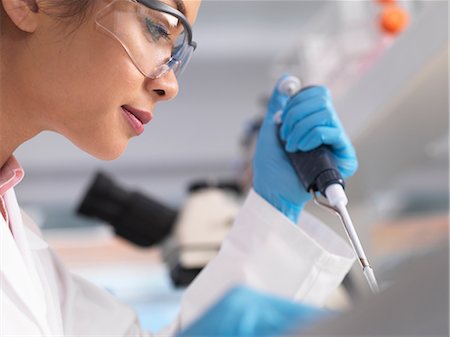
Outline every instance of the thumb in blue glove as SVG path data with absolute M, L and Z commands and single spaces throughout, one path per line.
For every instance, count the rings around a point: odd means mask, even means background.
M 178 335 L 178 337 L 259 337 L 279 336 L 292 329 L 304 328 L 318 319 L 326 315 L 325 311 L 320 309 L 293 302 L 277 297 L 259 292 L 243 286 L 234 288 L 228 292 L 201 317 L 185 330 Z
M 330 146 L 340 173 L 346 178 L 354 174 L 357 168 L 357 161 L 355 151 L 340 122 L 332 104 L 329 92 L 326 88 L 321 86 L 311 87 L 302 91 L 291 98 L 278 90 L 278 84 L 287 77 L 285 76 L 279 80 L 269 101 L 268 110 L 259 135 L 253 163 L 253 187 L 256 192 L 289 218 L 296 223 L 304 206 L 312 197 L 303 187 L 285 152 L 310 151 L 324 144 Z M 280 111 L 282 112 L 281 119 L 282 123 L 280 135 L 285 144 L 284 150 L 278 139 L 279 127 L 274 120 L 275 115 Z

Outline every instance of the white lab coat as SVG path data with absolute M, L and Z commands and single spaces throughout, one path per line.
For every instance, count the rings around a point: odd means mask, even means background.
M 347 244 L 330 230 L 308 215 L 303 216 L 297 227 L 252 190 L 248 197 L 218 255 L 203 271 L 186 291 L 182 300 L 180 314 L 171 327 L 161 334 L 173 333 L 186 326 L 232 285 L 239 283 L 312 304 L 321 305 L 331 291 L 336 288 L 353 263 L 353 254 Z M 5 194 L 5 203 L 9 213 L 12 233 L 0 215 L 0 238 L 1 242 L 0 263 L 1 271 L 0 336 L 69 336 L 73 337 L 88 336 L 148 336 L 140 328 L 135 314 L 131 309 L 115 300 L 109 293 L 70 273 L 62 264 L 43 240 L 37 227 L 29 217 L 19 209 L 13 188 Z

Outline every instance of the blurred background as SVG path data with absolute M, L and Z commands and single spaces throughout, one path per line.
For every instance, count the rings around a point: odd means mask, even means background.
M 388 282 L 392 271 L 400 264 L 431 249 L 448 236 L 449 180 L 448 154 L 449 103 L 448 72 L 448 1 L 226 1 L 204 0 L 194 30 L 194 38 L 199 44 L 190 65 L 180 81 L 180 94 L 175 100 L 158 106 L 153 120 L 141 137 L 132 140 L 126 153 L 115 162 L 101 162 L 82 153 L 60 136 L 46 132 L 22 147 L 15 153 L 26 172 L 26 177 L 16 190 L 19 201 L 43 229 L 46 237 L 73 271 L 108 289 L 139 312 L 145 328 L 157 329 L 169 322 L 175 314 L 183 288 L 174 288 L 159 245 L 142 248 L 117 237 L 108 223 L 76 215 L 76 211 L 98 171 L 104 171 L 125 190 L 138 191 L 177 212 L 183 208 L 191 193 L 187 188 L 194 181 L 234 180 L 242 173 L 248 148 L 243 150 L 242 140 L 252 122 L 264 112 L 264 103 L 278 77 L 286 71 L 298 76 L 307 84 L 324 84 L 331 88 L 336 108 L 357 150 L 360 166 L 358 173 L 348 183 L 351 213 L 367 253 L 382 281 Z M 344 307 L 354 295 L 367 293 L 358 265 L 348 278 L 344 296 L 337 300 Z M 307 209 L 345 236 L 336 218 L 311 205 Z

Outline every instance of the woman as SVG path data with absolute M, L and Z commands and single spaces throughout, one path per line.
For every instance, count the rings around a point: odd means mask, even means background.
M 0 195 L 1 263 L 1 335 L 142 336 L 135 314 L 105 292 L 68 272 L 46 245 L 33 221 L 20 211 L 13 188 L 23 178 L 23 171 L 13 156 L 14 149 L 44 130 L 55 131 L 72 141 L 80 149 L 100 159 L 113 160 L 122 154 L 130 138 L 140 135 L 149 121 L 157 103 L 174 98 L 178 91 L 177 77 L 186 65 L 195 47 L 191 28 L 199 9 L 199 1 L 154 0 L 1 0 L 1 18 Z M 231 287 L 237 284 L 246 284 L 264 291 L 320 306 L 327 296 L 340 282 L 354 260 L 349 248 L 325 227 L 305 213 L 298 222 L 300 213 L 309 196 L 301 187 L 295 174 L 278 142 L 272 116 L 279 110 L 284 110 L 281 133 L 288 151 L 309 150 L 325 143 L 331 145 L 341 171 L 346 176 L 353 174 L 357 166 L 354 152 L 334 112 L 328 92 L 325 88 L 317 87 L 303 92 L 290 100 L 275 89 L 260 135 L 254 161 L 254 187 L 220 252 L 185 293 L 182 302 L 180 315 L 172 327 L 175 332 L 188 325 Z

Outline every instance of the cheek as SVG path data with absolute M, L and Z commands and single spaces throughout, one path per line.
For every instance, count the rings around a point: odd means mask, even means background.
M 84 72 L 79 72 L 74 68 L 77 78 L 77 86 L 85 98 L 91 98 L 84 102 L 89 105 L 106 104 L 116 104 L 130 96 L 139 88 L 143 80 L 141 75 L 131 61 L 121 46 L 114 40 L 106 36 L 100 36 L 99 43 L 94 43 L 94 45 L 85 55 L 85 59 L 77 58 L 78 68 L 84 68 Z M 127 103 L 123 101 L 121 104 Z
M 110 37 L 97 31 L 96 36 L 88 40 L 89 44 L 68 50 L 69 65 L 66 69 L 59 87 L 59 99 L 52 109 L 55 114 L 52 127 L 58 132 L 64 135 L 83 150 L 98 158 L 109 160 L 117 158 L 125 149 L 129 139 L 132 135 L 124 122 L 120 106 L 133 103 L 133 99 L 142 86 L 143 78 L 120 45 Z M 69 55 L 78 55 L 73 58 Z
M 98 31 L 94 31 L 91 36 L 82 37 L 78 40 L 85 42 L 67 49 L 68 60 L 60 88 L 65 88 L 59 97 L 63 97 L 65 108 L 76 114 L 79 120 L 93 121 L 99 117 L 110 113 L 110 109 L 117 109 L 120 105 L 129 103 L 129 99 L 133 96 L 140 87 L 143 80 L 142 76 L 137 70 L 119 43 L 108 36 Z
M 98 68 L 92 69 L 93 76 L 87 77 L 79 96 L 82 100 L 74 100 L 73 104 L 61 119 L 63 123 L 59 132 L 63 134 L 82 149 L 100 159 L 114 159 L 122 153 L 132 135 L 125 122 L 120 106 L 132 102 L 130 98 L 138 86 L 135 80 L 136 70 L 127 63 L 121 64 L 116 62 L 110 65 L 106 62 L 98 63 Z

